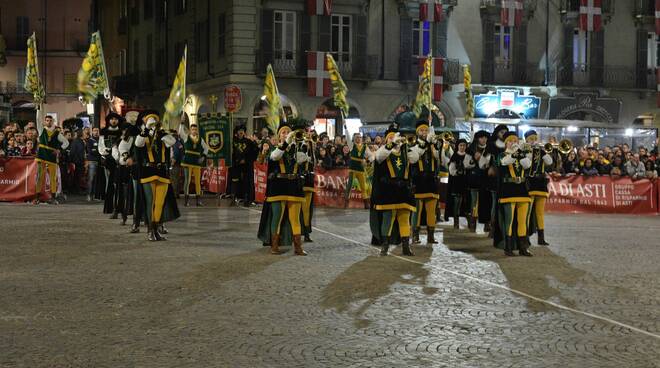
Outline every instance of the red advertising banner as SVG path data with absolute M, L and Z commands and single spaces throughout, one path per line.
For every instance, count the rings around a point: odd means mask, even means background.
M 225 193 L 227 190 L 228 174 L 228 170 L 226 166 L 222 165 L 222 160 L 220 167 L 207 167 L 202 169 L 202 187 L 204 191 L 214 193 Z
M 255 202 L 260 203 L 264 203 L 266 195 L 267 171 L 267 163 L 254 163 L 254 172 L 255 194 Z
M 240 87 L 234 85 L 230 85 L 225 87 L 224 92 L 224 107 L 228 113 L 234 113 L 239 111 L 241 107 L 242 103 L 242 93 Z
M 316 193 L 314 202 L 316 206 L 332 207 L 339 208 L 344 208 L 345 204 L 345 195 L 348 178 L 348 169 L 334 169 L 326 171 L 320 170 L 316 171 L 315 182 Z M 352 185 L 348 206 L 350 208 L 362 208 L 364 207 L 361 191 L 354 185 Z
M 10 158 L 0 158 L 0 201 L 20 202 L 32 199 L 36 192 L 36 182 L 37 164 L 33 157 L 12 157 Z M 41 197 L 44 199 L 51 198 L 48 194 L 50 189 L 49 177 L 46 174 L 44 193 Z
M 633 180 L 629 178 L 613 178 L 606 176 L 587 177 L 577 176 L 551 178 L 548 188 L 550 196 L 546 204 L 546 209 L 551 212 L 594 213 L 650 214 L 658 213 L 658 196 L 656 183 L 647 179 Z

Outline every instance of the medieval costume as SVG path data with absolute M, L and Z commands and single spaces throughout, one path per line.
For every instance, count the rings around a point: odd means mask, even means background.
M 456 143 L 455 149 L 457 149 L 448 161 L 449 173 L 448 198 L 451 200 L 452 204 L 450 208 L 453 219 L 453 225 L 454 229 L 459 229 L 459 217 L 462 215 L 468 216 L 468 212 L 464 206 L 468 206 L 466 201 L 468 197 L 467 174 L 467 169 L 465 165 L 467 142 L 465 139 L 459 139 Z
M 118 144 L 117 149 L 113 149 L 113 157 L 117 163 L 117 192 L 116 209 L 121 215 L 122 221 L 121 225 L 125 225 L 129 215 L 133 215 L 134 211 L 134 198 L 135 192 L 132 184 L 131 171 L 131 165 L 133 164 L 132 153 L 134 149 L 134 143 L 135 137 L 133 134 L 133 127 L 127 124 L 125 124 L 122 130 L 122 134 L 121 139 Z
M 302 207 L 303 224 L 302 229 L 305 242 L 312 242 L 310 235 L 312 231 L 312 221 L 314 209 L 315 181 L 315 174 L 314 170 L 316 163 L 316 158 L 314 153 L 315 149 L 315 144 L 311 139 L 307 139 L 300 149 L 307 155 L 308 160 L 301 165 L 301 173 L 304 178 L 303 190 L 304 194 L 304 201 Z
M 350 135 L 347 143 L 350 149 L 350 161 L 348 165 L 348 178 L 345 195 L 345 207 L 348 207 L 350 197 L 350 193 L 353 186 L 354 179 L 357 180 L 364 204 L 364 208 L 367 209 L 370 207 L 370 194 L 367 185 L 367 178 L 365 170 L 365 165 L 367 156 L 370 152 L 366 144 L 363 143 L 362 136 L 358 133 L 353 135 L 352 140 Z
M 254 170 L 253 166 L 258 154 L 258 149 L 256 143 L 246 137 L 246 127 L 242 125 L 236 128 L 234 134 L 232 157 L 232 165 L 230 169 L 231 181 L 231 191 L 236 202 L 242 200 L 244 206 L 248 206 L 254 201 Z
M 398 135 L 398 126 L 394 124 L 387 129 L 385 136 L 385 144 L 378 149 L 375 154 L 374 185 L 378 190 L 373 192 L 378 196 L 373 198 L 375 209 L 378 213 L 377 223 L 379 224 L 380 238 L 382 244 L 381 255 L 387 255 L 390 245 L 397 236 L 401 238 L 403 255 L 410 256 L 414 255 L 410 246 L 411 227 L 410 214 L 416 210 L 410 175 L 410 162 L 417 162 L 419 158 L 416 152 L 411 150 L 405 138 Z
M 302 248 L 301 208 L 305 198 L 303 189 L 304 179 L 300 168 L 310 159 L 302 149 L 302 145 L 295 142 L 295 133 L 286 122 L 281 122 L 277 132 L 280 143 L 270 154 L 268 162 L 268 171 L 266 201 L 263 208 L 259 228 L 258 237 L 265 243 L 270 243 L 271 253 L 277 255 L 283 253 L 279 248 L 280 245 L 288 245 L 293 243 L 296 255 L 304 256 L 308 254 Z M 303 129 L 305 127 L 295 127 Z
M 485 170 L 486 174 L 486 189 L 490 194 L 491 201 L 490 212 L 490 224 L 485 224 L 484 231 L 489 231 L 489 237 L 493 238 L 495 247 L 503 246 L 504 236 L 499 230 L 498 224 L 501 223 L 502 212 L 500 210 L 497 196 L 500 184 L 499 172 L 499 158 L 505 147 L 504 140 L 504 136 L 508 131 L 508 127 L 500 123 L 494 130 L 488 141 L 485 152 L 479 161 L 479 165 L 481 169 Z
M 545 151 L 543 146 L 539 142 L 537 133 L 533 130 L 530 130 L 525 133 L 525 141 L 532 146 L 532 163 L 527 175 L 529 194 L 532 199 L 529 222 L 529 234 L 537 231 L 537 237 L 538 245 L 550 245 L 545 241 L 544 232 L 544 214 L 546 201 L 549 196 L 548 187 L 548 179 L 546 173 L 551 169 L 553 162 L 552 155 Z
M 491 205 L 490 198 L 490 193 L 486 187 L 487 176 L 486 171 L 479 163 L 485 152 L 488 138 L 491 135 L 487 132 L 482 130 L 475 133 L 472 142 L 468 147 L 465 159 L 465 166 L 468 170 L 467 177 L 467 183 L 469 190 L 471 212 L 468 221 L 468 227 L 471 232 L 476 232 L 477 223 L 489 224 L 490 220 L 490 209 Z
M 140 183 L 144 192 L 144 218 L 149 227 L 148 239 L 151 241 L 166 240 L 160 233 L 159 228 L 161 223 L 173 220 L 180 216 L 174 194 L 170 184 L 169 170 L 170 156 L 170 147 L 176 142 L 175 138 L 161 127 L 159 117 L 155 111 L 144 111 L 141 120 L 145 121 L 145 127 L 135 139 L 135 144 L 141 162 L 140 175 Z
M 56 196 L 58 187 L 57 173 L 58 169 L 57 154 L 59 150 L 66 149 L 69 145 L 68 141 L 61 132 L 54 124 L 53 118 L 49 115 L 44 118 L 44 124 L 39 124 L 40 133 L 38 141 L 37 152 L 35 160 L 37 163 L 36 196 L 34 203 L 39 204 L 39 197 L 44 186 L 46 173 L 49 176 L 51 197 L 48 203 L 57 204 Z
M 112 153 L 118 149 L 118 145 L 121 138 L 122 132 L 123 118 L 119 115 L 115 113 L 110 113 L 105 117 L 106 126 L 100 132 L 98 148 L 101 156 L 101 161 L 105 174 L 105 193 L 103 213 L 112 213 L 111 219 L 118 219 L 117 197 L 116 195 L 117 189 L 118 167 L 117 161 Z
M 196 206 L 202 206 L 201 199 L 202 194 L 201 181 L 201 168 L 205 166 L 209 148 L 204 139 L 200 137 L 197 125 L 191 125 L 189 133 L 182 123 L 179 126 L 179 135 L 184 143 L 184 153 L 181 165 L 184 171 L 184 205 L 189 207 L 189 188 L 192 180 L 194 180 L 195 190 L 195 202 Z
M 415 150 L 419 158 L 416 163 L 411 162 L 410 170 L 414 189 L 414 194 L 416 205 L 416 211 L 412 214 L 413 232 L 413 244 L 419 243 L 419 234 L 422 227 L 426 225 L 427 231 L 427 244 L 433 244 L 437 243 L 434 238 L 435 227 L 437 220 L 436 211 L 438 204 L 439 197 L 438 186 L 438 174 L 440 153 L 433 143 L 435 142 L 435 136 L 433 128 L 430 128 L 426 120 L 419 120 L 416 125 L 417 144 L 410 149 Z
M 513 251 L 517 246 L 520 255 L 531 256 L 528 250 L 529 242 L 527 235 L 527 216 L 531 200 L 526 186 L 525 171 L 531 167 L 531 153 L 524 151 L 518 144 L 518 138 L 515 132 L 507 132 L 504 139 L 506 146 L 505 151 L 499 156 L 499 167 L 501 182 L 500 189 L 498 193 L 498 201 L 504 215 L 501 229 L 505 237 L 505 255 L 514 256 Z M 514 224 L 516 237 L 514 241 Z

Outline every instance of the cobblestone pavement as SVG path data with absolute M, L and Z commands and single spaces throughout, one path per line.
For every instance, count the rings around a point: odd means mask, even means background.
M 315 242 L 307 246 L 309 257 L 272 256 L 255 239 L 259 213 L 239 208 L 183 208 L 184 217 L 171 225 L 168 242 L 148 243 L 144 234 L 130 235 L 127 228 L 101 214 L 100 205 L 74 203 L 57 206 L 0 205 L 0 367 L 470 367 L 660 367 L 660 241 L 660 220 L 656 217 L 564 215 L 547 217 L 549 248 L 534 247 L 535 258 L 505 258 L 481 235 L 438 226 L 438 246 L 418 246 L 413 258 L 377 257 L 377 250 L 364 244 L 370 240 L 365 211 L 316 210 Z M 480 281 L 484 280 L 611 321 L 559 308 Z M 615 322 L 650 332 L 647 336 Z

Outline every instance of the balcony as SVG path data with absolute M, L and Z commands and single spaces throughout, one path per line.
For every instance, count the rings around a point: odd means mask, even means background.
M 642 80 L 640 87 L 637 76 L 637 70 L 635 67 L 625 66 L 609 65 L 596 67 L 585 64 L 574 64 L 571 69 L 566 69 L 560 66 L 556 68 L 552 74 L 552 80 L 556 81 L 557 85 L 564 86 L 593 87 L 620 88 L 633 89 L 631 88 L 656 89 L 655 74 L 650 70 L 646 80 Z
M 445 85 L 461 84 L 463 80 L 463 75 L 461 63 L 456 59 L 445 59 L 443 66 L 443 80 Z M 399 80 L 404 81 L 417 81 L 419 78 L 419 61 L 424 59 L 423 58 L 414 57 L 410 58 L 400 58 L 400 73 Z
M 523 64 L 517 64 L 510 60 L 498 60 L 493 63 L 482 62 L 482 84 L 509 85 L 543 85 L 545 78 L 544 71 L 540 69 L 538 64 L 531 63 Z
M 306 53 L 273 51 L 275 52 L 264 52 L 260 51 L 257 55 L 256 70 L 255 74 L 262 76 L 265 75 L 267 65 L 271 64 L 274 72 L 277 77 L 292 77 L 305 78 L 307 75 Z M 377 78 L 378 72 L 378 60 L 376 56 L 370 55 L 350 55 L 340 58 L 335 56 L 336 62 L 343 79 L 366 80 L 372 80 Z
M 579 12 L 580 4 L 580 0 L 561 0 L 560 9 L 560 14 L 570 14 L 576 16 Z M 608 18 L 614 15 L 615 10 L 614 5 L 614 0 L 601 0 L 601 7 L 603 16 Z

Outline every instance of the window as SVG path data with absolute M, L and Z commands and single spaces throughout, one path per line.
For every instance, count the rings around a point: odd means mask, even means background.
M 78 93 L 77 84 L 77 74 L 75 73 L 64 73 L 64 93 L 67 94 L 76 94 Z
M 660 66 L 660 37 L 654 32 L 649 32 L 647 42 L 647 66 L 649 70 L 653 70 Z
M 589 63 L 589 39 L 588 34 L 589 33 L 575 29 L 573 39 L 573 62 L 575 70 L 579 70 L 586 71 L 587 67 Z
M 29 18 L 24 16 L 18 16 L 17 19 L 17 26 L 16 41 L 17 43 L 16 48 L 20 50 L 27 49 L 27 40 L 30 35 Z
M 144 8 L 143 6 L 144 12 L 144 19 L 151 19 L 153 16 L 153 0 L 143 0 Z
M 187 1 L 189 0 L 175 0 L 176 2 L 176 10 L 177 14 L 182 14 L 186 12 L 187 8 Z
M 226 55 L 226 17 L 224 13 L 222 13 L 219 16 L 218 24 L 219 26 L 218 32 L 219 31 L 218 54 L 219 57 L 222 57 Z
M 145 52 L 146 54 L 146 70 L 151 70 L 153 66 L 153 59 L 152 54 L 153 56 L 153 38 L 151 34 L 147 35 L 147 39 L 146 43 L 147 43 Z
M 26 73 L 26 69 L 24 68 L 17 68 L 17 78 L 16 82 L 17 86 L 17 91 L 22 92 L 24 89 L 24 85 Z
M 350 62 L 351 46 L 351 17 L 347 15 L 332 15 L 331 26 L 331 51 L 336 60 L 340 62 Z
M 134 58 L 133 63 L 133 72 L 136 73 L 140 70 L 139 65 L 139 40 L 135 39 L 133 43 L 133 54 Z
M 286 11 L 274 11 L 274 48 L 274 59 L 279 60 L 295 60 L 296 44 L 296 15 L 294 12 Z
M 506 27 L 496 24 L 495 27 L 495 43 L 494 47 L 495 55 L 495 60 L 497 64 L 505 68 L 509 68 L 512 56 L 512 35 L 511 31 L 512 27 Z
M 127 1 L 129 0 L 120 0 L 119 3 L 119 18 L 126 18 L 128 13 L 128 6 Z
M 413 21 L 413 56 L 424 57 L 428 56 L 430 49 L 430 22 Z
M 127 71 L 127 54 L 126 49 L 123 49 L 119 51 L 119 74 L 122 75 L 126 75 Z
M 195 26 L 195 57 L 197 62 L 207 62 L 208 42 L 208 22 L 198 22 Z
M 130 7 L 130 11 L 129 11 L 131 19 L 131 24 L 135 25 L 139 24 L 139 15 L 140 11 L 139 2 L 138 0 L 131 0 Z

